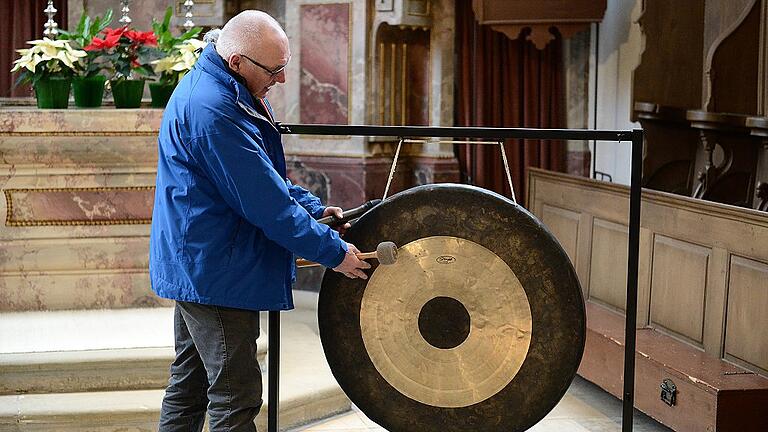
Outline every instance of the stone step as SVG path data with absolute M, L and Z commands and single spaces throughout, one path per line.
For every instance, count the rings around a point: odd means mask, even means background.
M 165 388 L 169 374 L 169 366 L 174 359 L 173 340 L 173 308 L 155 308 L 150 309 L 96 310 L 32 312 L 0 314 L 0 394 L 47 393 L 153 389 Z M 262 316 L 262 334 L 258 341 L 258 358 L 263 365 L 267 349 L 267 313 Z
M 156 431 L 164 389 L 110 392 L 65 393 L 55 394 L 15 395 L 0 396 L 0 431 L 14 431 L 35 432 L 39 431 L 82 432 L 133 432 Z M 315 380 L 308 386 L 299 377 L 293 378 L 289 369 L 282 376 L 280 400 L 280 429 L 285 430 L 320 420 L 350 410 L 351 404 L 333 379 Z M 266 431 L 267 409 L 266 397 L 265 402 L 256 420 L 258 430 Z
M 17 314 L 0 314 L 0 385 L 7 392 L 28 392 L 0 396 L 0 431 L 81 431 L 116 432 L 156 430 L 163 390 L 172 358 L 172 310 L 138 310 L 44 312 Z M 335 381 L 325 360 L 318 334 L 316 312 L 317 293 L 297 292 L 295 296 L 297 310 L 281 314 L 280 426 L 284 430 L 319 420 L 350 409 L 350 403 Z M 262 315 L 262 332 L 259 351 L 262 356 L 267 352 L 267 313 Z M 257 420 L 260 430 L 265 430 L 267 410 L 265 406 Z M 263 366 L 265 390 L 268 370 Z
M 57 393 L 73 393 L 95 391 L 153 389 L 163 389 L 168 382 L 169 366 L 173 359 L 173 350 L 170 346 L 163 348 L 143 348 L 83 351 L 0 354 L 0 394 Z
M 155 348 L 140 348 L 97 350 L 0 354 L 0 394 L 53 393 L 75 393 L 80 392 L 155 389 L 166 388 L 169 376 L 169 367 L 175 357 L 173 347 L 157 347 Z M 267 339 L 265 334 L 258 339 L 258 357 L 261 365 L 266 365 Z
M 159 308 L 111 309 L 89 310 L 45 311 L 0 313 L 0 354 L 17 353 L 104 350 L 114 349 L 171 347 L 174 343 L 173 330 L 173 307 Z

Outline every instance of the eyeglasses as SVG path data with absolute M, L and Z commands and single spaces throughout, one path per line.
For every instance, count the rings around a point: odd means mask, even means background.
M 257 62 L 244 54 L 239 54 L 248 60 L 256 66 L 262 69 L 269 74 L 270 78 L 272 78 L 284 71 L 287 66 L 287 63 L 283 65 L 279 66 L 273 70 L 272 70 L 265 66 Z

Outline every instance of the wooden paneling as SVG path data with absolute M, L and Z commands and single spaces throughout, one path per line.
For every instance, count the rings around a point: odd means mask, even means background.
M 768 338 L 765 333 L 768 328 L 768 264 L 745 258 L 733 256 L 731 262 L 726 323 L 725 348 L 726 354 L 768 371 Z
M 634 406 L 673 429 L 682 432 L 739 432 L 768 430 L 768 339 L 765 335 L 768 323 L 768 214 L 760 212 L 644 189 L 642 198 L 638 279 L 638 308 Z M 529 183 L 529 207 L 537 216 L 547 218 L 558 227 L 552 233 L 564 236 L 564 245 L 572 241 L 575 214 L 579 215 L 576 252 L 577 272 L 587 293 L 587 332 L 585 353 L 578 374 L 621 398 L 624 349 L 624 305 L 626 286 L 628 188 L 532 168 Z M 677 403 L 671 407 L 659 400 L 659 387 L 663 379 L 671 379 L 677 387 Z
M 594 219 L 591 262 L 589 297 L 619 309 L 623 310 L 626 302 L 626 292 L 615 287 L 626 286 L 627 270 L 627 259 L 628 231 L 627 226 L 598 219 Z
M 722 248 L 712 248 L 707 277 L 707 282 L 705 306 L 704 333 L 704 338 L 703 343 L 705 351 L 721 358 L 723 344 L 725 316 L 726 294 L 728 282 L 728 270 L 730 257 L 728 251 Z
M 711 355 L 721 359 L 725 355 L 743 361 L 746 367 L 764 374 L 768 363 L 768 339 L 754 331 L 758 324 L 768 329 L 768 302 L 768 218 L 767 213 L 643 189 L 638 294 L 638 326 L 660 326 L 688 339 Z M 587 299 L 622 311 L 625 303 L 627 251 L 628 187 L 533 169 L 531 169 L 529 205 L 535 215 L 555 222 L 553 232 L 568 249 L 573 240 L 573 227 L 575 215 L 579 215 L 575 265 Z
M 576 268 L 576 254 L 578 245 L 579 223 L 579 213 L 556 207 L 544 205 L 542 211 L 542 221 L 550 230 L 560 243 Z
M 652 325 L 659 326 L 683 336 L 697 343 L 703 343 L 704 305 L 708 264 L 711 251 L 706 248 L 686 242 L 682 242 L 665 236 L 656 236 L 653 248 L 650 309 L 650 321 Z

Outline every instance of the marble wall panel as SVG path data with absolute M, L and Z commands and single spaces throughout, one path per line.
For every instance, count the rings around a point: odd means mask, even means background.
M 129 4 L 130 9 L 129 16 L 132 20 L 132 25 L 136 28 L 143 31 L 151 29 L 151 19 L 161 20 L 168 6 L 174 6 L 174 15 L 170 24 L 181 32 L 185 19 L 185 10 L 183 6 L 184 0 L 131 0 Z M 192 19 L 196 26 L 221 27 L 225 21 L 225 2 L 221 0 L 196 0 L 192 9 Z M 112 26 L 117 25 L 120 17 L 120 3 L 116 0 L 69 0 L 68 19 L 70 24 L 77 23 L 83 10 L 87 9 L 90 15 L 102 15 L 109 9 L 113 9 L 114 17 Z
M 63 225 L 126 224 L 147 224 L 151 222 L 154 193 L 154 187 L 145 186 L 139 187 L 52 189 L 4 189 L 7 208 L 6 226 Z
M 368 200 L 382 197 L 386 186 L 392 162 L 391 157 L 381 156 L 362 159 L 353 157 L 288 156 L 289 177 L 296 183 L 301 185 L 314 193 L 326 203 L 347 208 L 356 207 Z M 403 157 L 401 156 L 389 190 L 390 195 L 417 185 L 458 181 L 460 174 L 453 158 Z
M 0 279 L 0 312 L 81 309 L 126 308 L 169 306 L 171 302 L 161 299 L 154 295 L 150 289 L 148 273 L 144 271 L 114 271 L 66 272 L 29 272 L 5 273 Z
M 317 156 L 313 157 L 304 156 L 300 157 L 288 156 L 289 176 L 299 184 L 314 192 L 327 204 L 348 208 L 356 207 L 368 200 L 382 197 L 384 190 L 392 159 L 383 157 L 362 159 L 358 158 L 328 157 Z M 411 171 L 405 168 L 396 174 L 389 194 L 405 189 L 406 184 L 412 184 L 409 177 Z
M 23 107 L 0 108 L 0 191 L 0 214 L 6 215 L 0 226 L 0 312 L 101 308 L 150 307 L 170 304 L 153 295 L 148 280 L 148 240 L 154 189 L 157 137 L 162 111 L 155 109 L 118 110 L 106 108 L 91 110 L 39 110 Z
M 301 28 L 300 63 L 300 122 L 305 123 L 336 124 L 348 124 L 348 108 L 350 37 L 350 3 L 336 3 L 332 4 L 300 5 Z
M 328 56 L 326 52 L 314 52 L 310 49 L 302 48 L 304 41 L 317 47 L 317 42 L 310 39 L 319 38 L 321 33 L 330 33 L 330 31 L 316 26 L 322 24 L 313 17 L 317 31 L 304 29 L 304 21 L 310 18 L 309 11 L 316 7 L 321 8 L 315 10 L 344 10 L 348 13 L 347 30 L 347 38 L 340 40 L 331 40 L 334 51 L 338 52 L 338 56 L 346 56 L 344 71 L 335 64 L 332 70 L 336 70 L 336 85 L 341 86 L 346 82 L 346 117 L 340 117 L 338 109 L 333 115 L 336 119 L 324 119 L 323 121 L 346 124 L 369 124 L 367 104 L 369 100 L 369 83 L 370 65 L 367 45 L 369 4 L 365 2 L 336 0 L 298 0 L 285 9 L 285 29 L 288 36 L 293 56 L 286 69 L 286 81 L 282 88 L 283 103 L 283 116 L 279 120 L 286 123 L 306 123 L 306 115 L 321 115 L 329 117 L 329 104 L 322 102 L 315 96 L 305 94 L 302 81 L 305 76 L 305 64 L 316 62 L 302 60 L 302 54 L 306 53 L 310 57 L 319 55 Z M 356 136 L 325 136 L 287 135 L 283 137 L 286 155 L 312 156 L 367 157 L 371 155 L 367 138 Z M 332 25 L 344 25 L 336 14 Z M 308 101 L 314 108 L 302 104 Z M 322 109 L 320 113 L 314 111 L 318 107 Z
M 142 109 L 120 110 L 105 109 L 91 110 L 40 110 L 30 107 L 15 107 L 0 110 L 0 138 L 26 135 L 39 136 L 72 136 L 76 135 L 94 137 L 115 134 L 133 135 L 139 133 L 146 133 L 155 135 L 159 129 L 162 116 L 162 110 L 154 109 Z
M 135 236 L 133 237 L 37 239 L 8 239 L 0 240 L 0 275 L 24 271 L 45 272 L 119 269 L 126 270 L 147 270 L 148 263 L 149 238 L 145 236 Z

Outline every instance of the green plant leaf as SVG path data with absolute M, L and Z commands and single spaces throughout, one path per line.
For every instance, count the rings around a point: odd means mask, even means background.
M 84 28 L 85 22 L 88 17 L 86 13 L 83 13 L 81 16 L 75 31 L 79 34 L 83 34 L 83 30 Z
M 89 44 L 92 39 L 91 30 L 91 21 L 90 17 L 86 16 L 85 19 L 83 29 L 79 32 L 82 36 L 82 43 L 85 44 Z
M 189 39 L 194 38 L 202 31 L 202 27 L 194 27 L 188 30 L 179 37 L 179 42 L 182 42 Z

